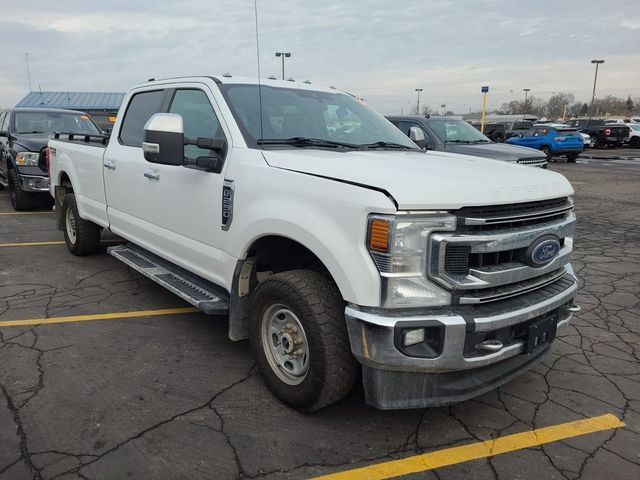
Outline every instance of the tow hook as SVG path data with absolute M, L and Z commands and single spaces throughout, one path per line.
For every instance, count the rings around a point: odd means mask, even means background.
M 570 308 L 569 306 L 567 310 L 572 313 L 577 313 L 581 311 L 581 307 L 578 305 L 572 305 Z

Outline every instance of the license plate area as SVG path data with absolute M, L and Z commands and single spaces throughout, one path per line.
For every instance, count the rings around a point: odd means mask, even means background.
M 554 316 L 536 321 L 528 326 L 527 343 L 527 352 L 534 352 L 543 346 L 548 344 L 555 339 L 557 330 L 557 316 Z

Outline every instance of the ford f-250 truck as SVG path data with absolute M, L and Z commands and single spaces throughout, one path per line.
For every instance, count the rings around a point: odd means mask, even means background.
M 248 339 L 260 371 L 271 390 L 288 405 L 308 412 L 343 398 L 361 374 L 367 403 L 386 409 L 444 405 L 476 396 L 515 378 L 542 358 L 578 307 L 572 303 L 578 286 L 570 262 L 574 232 L 573 191 L 568 181 L 558 173 L 469 156 L 421 150 L 386 119 L 349 94 L 305 84 L 221 76 L 157 80 L 136 86 L 128 92 L 107 145 L 91 137 L 67 139 L 62 135 L 50 142 L 51 190 L 69 251 L 77 255 L 98 252 L 101 230 L 108 229 L 129 242 L 109 249 L 110 254 L 208 313 L 228 313 L 231 340 Z

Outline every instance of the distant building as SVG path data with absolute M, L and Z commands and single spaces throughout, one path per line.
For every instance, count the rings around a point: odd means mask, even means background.
M 94 92 L 42 92 L 36 91 L 31 92 L 15 105 L 17 107 L 67 109 L 83 111 L 91 115 L 94 120 L 102 129 L 110 131 L 116 118 L 117 113 L 126 93 Z

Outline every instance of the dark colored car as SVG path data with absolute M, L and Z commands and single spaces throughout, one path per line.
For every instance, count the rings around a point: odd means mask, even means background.
M 525 132 L 534 126 L 534 122 L 530 120 L 513 120 L 515 121 L 495 122 L 504 125 L 506 138 L 507 139 Z
M 404 133 L 411 138 L 411 127 L 419 128 L 424 134 L 426 141 L 425 148 L 434 150 L 488 158 L 515 163 L 546 168 L 548 159 L 538 151 L 527 148 L 501 143 L 495 143 L 465 121 L 448 117 L 396 116 L 389 116 L 389 120 Z
M 49 183 L 46 153 L 48 140 L 56 132 L 80 134 L 99 135 L 101 132 L 87 114 L 78 111 L 28 108 L 19 108 L 3 111 L 0 115 L 0 187 L 9 188 L 11 206 L 16 210 L 27 210 L 33 208 L 39 198 L 49 200 Z
M 544 153 L 548 161 L 554 156 L 566 155 L 568 162 L 575 162 L 577 158 L 584 148 L 584 142 L 582 136 L 576 129 L 568 127 L 562 128 L 551 126 L 542 125 L 536 126 L 525 132 L 515 137 L 510 138 L 506 143 L 538 149 Z
M 593 138 L 595 138 L 596 146 L 599 147 L 607 146 L 611 148 L 620 147 L 629 136 L 630 132 L 630 128 L 623 124 L 605 124 L 605 120 L 585 119 L 575 119 L 565 122 L 569 126 L 577 129 L 581 132 L 589 134 Z

